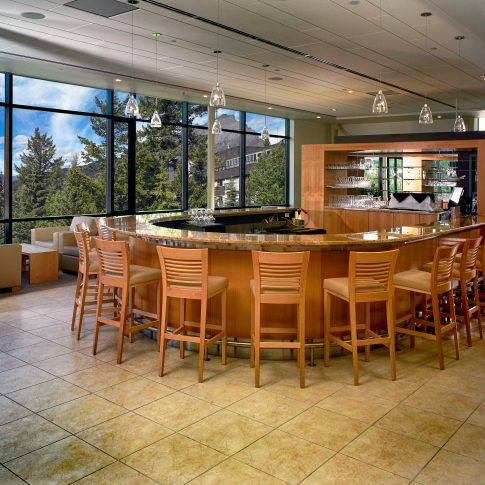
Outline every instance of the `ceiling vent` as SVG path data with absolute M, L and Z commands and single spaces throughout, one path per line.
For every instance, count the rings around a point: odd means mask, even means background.
M 86 12 L 108 18 L 138 9 L 135 5 L 126 4 L 116 0 L 74 0 L 63 4 L 66 6 L 74 8 Z
M 402 93 L 392 90 L 383 90 L 383 94 L 387 97 L 388 96 L 392 96 L 399 95 Z M 368 94 L 370 96 L 375 97 L 377 91 L 371 91 L 373 92 L 369 92 L 365 93 Z

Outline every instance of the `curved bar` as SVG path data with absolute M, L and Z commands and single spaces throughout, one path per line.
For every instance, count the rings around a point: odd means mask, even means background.
M 179 213 L 157 217 L 153 215 L 125 216 L 104 219 L 104 223 L 112 230 L 130 237 L 134 263 L 157 267 L 159 264 L 155 248 L 157 244 L 185 247 L 210 247 L 210 274 L 228 277 L 230 281 L 228 295 L 228 337 L 250 338 L 250 297 L 249 282 L 252 276 L 251 250 L 280 251 L 311 250 L 306 300 L 306 339 L 321 339 L 323 334 L 322 283 L 324 278 L 347 276 L 349 251 L 366 251 L 392 249 L 396 247 L 400 249 L 397 271 L 419 267 L 426 262 L 431 261 L 440 237 L 453 235 L 463 237 L 478 237 L 485 226 L 485 217 L 472 218 L 459 218 L 433 224 L 409 226 L 384 230 L 350 234 L 298 235 L 213 233 L 157 227 L 152 222 L 166 222 L 187 217 Z M 293 307 L 280 306 L 263 309 L 263 319 L 281 325 L 289 324 L 297 317 Z M 136 303 L 150 311 L 154 311 L 155 295 L 152 291 L 140 291 Z M 332 306 L 332 319 L 336 322 L 347 319 L 347 307 L 336 301 Z M 407 296 L 397 295 L 398 313 L 405 311 L 408 304 Z M 178 322 L 178 302 L 171 305 L 169 322 Z M 213 308 L 209 308 L 209 317 L 219 318 L 219 305 L 217 301 Z M 384 311 L 377 306 L 373 311 L 373 316 L 378 323 Z M 189 318 L 197 319 L 198 308 L 188 307 Z

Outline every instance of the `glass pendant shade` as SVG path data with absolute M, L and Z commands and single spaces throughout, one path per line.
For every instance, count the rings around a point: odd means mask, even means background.
M 264 126 L 261 132 L 260 138 L 264 141 L 269 141 L 270 137 L 269 131 L 267 127 L 265 126 Z
M 429 106 L 425 103 L 422 108 L 419 117 L 419 124 L 432 124 L 433 122 L 433 117 L 432 112 Z
M 127 116 L 138 117 L 139 115 L 139 109 L 138 104 L 134 95 L 131 95 L 129 99 L 125 108 L 125 115 Z
M 212 90 L 210 100 L 210 106 L 216 106 L 214 107 L 224 106 L 226 105 L 226 101 L 224 92 L 218 81 Z
M 387 101 L 384 94 L 381 89 L 379 90 L 375 97 L 373 104 L 372 112 L 378 114 L 388 113 L 388 108 Z
M 217 135 L 218 135 L 222 133 L 222 129 L 220 121 L 217 119 L 216 119 L 212 127 L 212 134 Z
M 150 126 L 156 128 L 160 128 L 162 125 L 160 116 L 157 110 L 155 110 L 153 114 L 151 119 Z
M 457 116 L 454 123 L 453 131 L 456 132 L 466 132 L 466 126 L 464 121 L 461 115 L 457 115 Z

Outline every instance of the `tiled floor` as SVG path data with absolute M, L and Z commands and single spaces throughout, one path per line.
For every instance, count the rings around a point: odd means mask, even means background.
M 69 325 L 74 287 L 74 278 L 64 275 L 58 284 L 0 296 L 0 484 L 34 483 L 137 484 L 161 483 L 166 484 L 339 484 L 470 484 L 485 483 L 485 343 L 475 335 L 471 350 L 461 340 L 461 361 L 454 361 L 451 341 L 446 341 L 446 371 L 439 371 L 433 342 L 418 341 L 417 349 L 411 351 L 405 338 L 399 342 L 397 382 L 390 381 L 388 355 L 384 348 L 372 351 L 371 363 L 360 362 L 361 386 L 353 387 L 350 356 L 332 358 L 330 367 L 324 369 L 320 359 L 315 367 L 307 367 L 307 389 L 298 388 L 298 373 L 294 361 L 262 361 L 262 389 L 253 388 L 253 375 L 247 360 L 231 357 L 224 368 L 216 355 L 206 364 L 205 383 L 197 384 L 197 354 L 189 353 L 183 362 L 174 348 L 168 350 L 165 378 L 158 378 L 155 342 L 139 334 L 133 344 L 126 343 L 122 366 L 115 365 L 115 334 L 113 329 L 102 329 L 98 356 L 91 356 L 93 317 L 87 317 L 80 343 L 72 336 Z

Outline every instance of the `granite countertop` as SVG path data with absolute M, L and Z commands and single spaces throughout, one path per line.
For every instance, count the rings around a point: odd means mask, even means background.
M 155 226 L 152 221 L 170 220 L 186 217 L 179 212 L 174 214 L 125 216 L 106 218 L 102 221 L 112 230 L 156 243 L 178 245 L 182 247 L 206 247 L 214 249 L 223 249 L 246 250 L 259 249 L 279 251 L 292 250 L 355 250 L 387 248 L 397 245 L 406 244 L 457 232 L 466 228 L 473 228 L 485 225 L 485 217 L 465 218 L 459 218 L 429 224 L 405 226 L 383 230 L 349 234 L 335 234 L 313 235 L 258 234 L 219 233 L 177 229 Z M 237 212 L 244 214 L 264 212 L 264 210 L 251 209 L 245 211 L 232 211 L 235 216 Z M 282 212 L 292 209 L 284 208 Z

